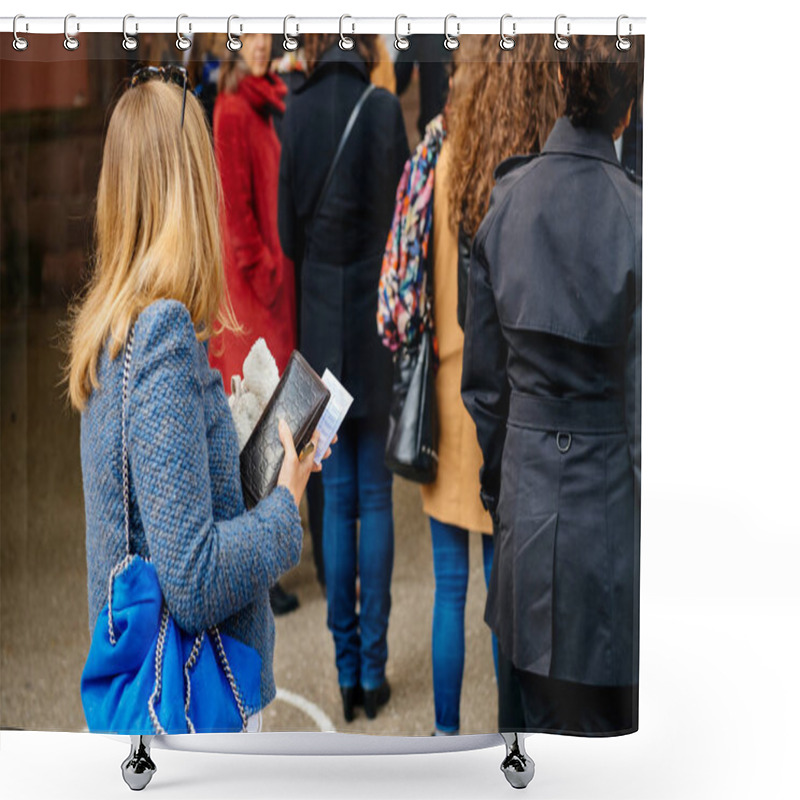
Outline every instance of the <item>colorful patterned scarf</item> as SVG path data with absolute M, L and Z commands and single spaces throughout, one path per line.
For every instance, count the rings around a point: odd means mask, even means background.
M 425 291 L 425 262 L 427 258 L 433 219 L 433 195 L 435 166 L 446 134 L 441 114 L 427 125 L 424 138 L 406 164 L 397 189 L 395 211 L 383 258 L 378 296 L 377 328 L 384 345 L 394 352 L 404 345 L 411 345 L 426 328 L 433 328 L 430 293 Z

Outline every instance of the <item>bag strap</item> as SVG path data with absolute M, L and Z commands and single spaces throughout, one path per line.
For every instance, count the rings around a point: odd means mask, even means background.
M 311 223 L 316 219 L 325 199 L 335 171 L 345 146 L 348 140 L 359 115 L 367 99 L 376 87 L 370 83 L 363 91 L 352 111 L 342 135 L 321 191 L 314 208 L 311 219 Z
M 135 327 L 132 325 L 127 338 L 124 357 L 122 389 L 122 468 L 126 547 L 126 556 L 132 556 L 130 526 L 130 509 L 131 501 L 130 496 L 129 475 L 126 420 L 127 414 L 129 382 Z
M 126 413 L 128 402 L 128 389 L 134 331 L 134 327 L 132 326 L 126 341 L 124 356 L 122 391 L 122 460 L 124 516 L 125 520 L 126 554 L 124 558 L 112 568 L 109 575 L 108 584 L 108 631 L 109 641 L 112 646 L 116 645 L 116 635 L 113 622 L 113 590 L 115 578 L 126 569 L 133 559 L 130 537 L 130 501 L 129 474 L 126 427 Z

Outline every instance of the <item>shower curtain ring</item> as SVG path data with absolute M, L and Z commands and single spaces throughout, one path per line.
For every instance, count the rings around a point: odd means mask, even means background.
M 12 26 L 13 38 L 12 46 L 16 50 L 21 52 L 27 49 L 29 42 L 24 38 L 19 36 L 17 29 L 18 20 L 27 18 L 23 15 L 19 14 L 14 17 Z M 25 30 L 28 31 L 28 23 L 25 23 Z
M 176 20 L 176 36 L 177 34 L 176 45 L 177 49 L 184 51 L 188 49 L 191 45 L 191 40 L 183 35 L 180 28 L 181 20 L 188 18 L 188 14 L 179 14 Z M 189 29 L 191 32 L 191 22 L 189 25 Z
M 289 35 L 288 30 L 288 25 L 290 20 L 294 20 L 297 18 L 291 15 L 287 15 L 284 19 L 283 31 L 284 35 L 283 48 L 288 52 L 295 51 L 298 47 L 298 40 L 294 37 Z M 296 33 L 299 32 L 299 26 L 296 26 Z
M 568 39 L 560 35 L 558 28 L 560 19 L 567 19 L 567 15 L 561 14 L 556 16 L 554 26 L 555 36 L 554 45 L 555 49 L 561 51 L 565 50 L 569 47 L 569 43 Z M 566 27 L 567 36 L 571 36 L 571 25 L 568 20 Z
M 77 49 L 79 45 L 78 39 L 70 35 L 68 31 L 69 20 L 77 18 L 75 14 L 66 14 L 64 22 L 64 48 L 69 51 L 73 51 Z M 79 23 L 76 23 L 76 32 L 80 30 Z
M 352 20 L 350 15 L 345 14 L 340 17 L 339 30 L 340 39 L 339 42 L 339 47 L 343 50 L 349 51 L 353 49 L 355 45 L 353 37 L 345 36 L 343 30 L 344 21 L 347 19 Z M 355 32 L 355 24 L 351 22 L 352 28 L 351 32 Z
M 621 35 L 621 24 L 622 20 L 627 20 L 630 18 L 625 15 L 620 15 L 617 19 L 617 23 L 616 27 L 617 37 L 616 48 L 620 51 L 624 52 L 631 48 L 631 40 Z M 632 32 L 632 24 L 628 21 L 628 36 L 630 36 Z
M 444 34 L 445 38 L 443 43 L 445 48 L 450 51 L 454 51 L 459 47 L 460 23 L 457 18 L 457 14 L 449 14 L 445 17 L 444 26 Z M 448 28 L 448 24 L 451 19 L 456 19 L 456 32 L 454 36 L 449 33 Z
M 232 52 L 236 52 L 242 48 L 242 42 L 240 38 L 232 34 L 231 25 L 233 20 L 239 19 L 239 17 L 235 15 L 231 15 L 228 19 L 227 28 L 227 32 L 228 40 L 226 44 L 227 49 Z M 240 24 L 240 34 L 242 29 Z
M 138 39 L 134 36 L 129 36 L 127 32 L 127 23 L 129 19 L 135 19 L 134 14 L 126 14 L 123 19 L 122 28 L 123 39 L 122 42 L 122 47 L 127 51 L 135 51 L 138 47 Z M 136 23 L 135 28 L 138 32 L 138 23 Z
M 404 51 L 408 49 L 410 45 L 410 40 L 406 37 L 410 36 L 411 31 L 410 28 L 410 23 L 406 23 L 407 27 L 407 31 L 406 36 L 401 36 L 399 32 L 399 24 L 401 19 L 409 19 L 406 15 L 400 14 L 395 19 L 395 37 L 394 46 L 399 51 Z
M 507 19 L 512 19 L 512 14 L 505 14 L 501 17 L 500 24 L 500 42 L 499 44 L 500 48 L 507 51 L 513 49 L 515 45 L 515 39 L 512 37 L 516 36 L 516 23 L 512 20 L 512 33 L 509 35 L 504 32 L 504 24 Z

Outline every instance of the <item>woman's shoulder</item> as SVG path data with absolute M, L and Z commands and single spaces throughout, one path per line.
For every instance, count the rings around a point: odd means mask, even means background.
M 153 301 L 140 312 L 136 322 L 137 337 L 140 329 L 148 332 L 155 331 L 164 331 L 178 329 L 185 333 L 188 329 L 194 334 L 194 328 L 189 310 L 183 303 L 176 299 L 164 298 Z
M 238 92 L 220 92 L 216 98 L 213 115 L 213 124 L 216 137 L 220 125 L 224 129 L 237 129 L 255 115 L 254 111 L 251 106 Z
M 370 110 L 374 113 L 384 115 L 394 111 L 398 111 L 402 112 L 402 108 L 399 98 L 393 92 L 382 86 L 375 85 L 372 91 L 368 103 L 365 104 L 365 110 Z
M 143 309 L 136 320 L 134 330 L 134 359 L 138 353 L 145 352 L 152 356 L 154 352 L 163 351 L 174 356 L 191 355 L 199 345 L 190 312 L 184 304 L 175 299 L 158 299 Z
M 214 111 L 215 118 L 219 116 L 225 118 L 242 118 L 250 116 L 255 113 L 250 103 L 238 92 L 233 92 L 225 91 L 219 93 L 215 102 Z

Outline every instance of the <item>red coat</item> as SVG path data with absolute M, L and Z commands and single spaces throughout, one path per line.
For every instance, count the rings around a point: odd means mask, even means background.
M 236 317 L 244 330 L 243 335 L 227 331 L 212 340 L 209 350 L 210 364 L 221 371 L 226 392 L 231 392 L 231 375 L 242 373 L 242 364 L 256 338 L 263 337 L 282 372 L 296 343 L 296 310 L 294 265 L 283 253 L 279 240 L 277 219 L 280 146 L 272 120 L 273 111 L 283 113 L 286 88 L 277 76 L 269 74 L 262 78 L 249 75 L 242 79 L 235 93 L 220 93 L 215 104 L 213 124 L 216 158 L 221 179 L 224 207 L 221 218 L 227 288 Z

